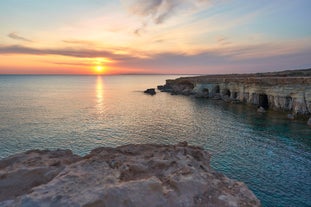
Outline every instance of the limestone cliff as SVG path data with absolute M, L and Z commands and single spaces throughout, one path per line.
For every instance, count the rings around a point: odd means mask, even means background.
M 181 78 L 174 80 L 167 80 L 165 86 L 161 87 L 164 91 L 168 91 L 174 94 L 181 94 L 188 95 L 192 94 L 198 97 L 208 97 L 216 99 L 222 99 L 229 102 L 242 102 L 259 106 L 261 106 L 266 109 L 269 108 L 275 110 L 287 111 L 296 115 L 309 115 L 311 112 L 311 69 L 306 70 L 286 71 L 273 73 L 230 75 L 213 75 Z
M 260 203 L 253 193 L 243 183 L 231 180 L 223 175 L 214 171 L 209 165 L 210 154 L 198 147 L 188 146 L 185 142 L 177 145 L 130 145 L 114 148 L 97 148 L 83 158 L 73 154 L 68 150 L 47 151 L 34 150 L 12 156 L 0 161 L 0 206 L 53 206 L 57 207 L 68 206 L 100 207 L 105 206 L 181 206 L 185 207 L 196 206 L 221 206 L 226 207 L 245 206 L 260 206 Z

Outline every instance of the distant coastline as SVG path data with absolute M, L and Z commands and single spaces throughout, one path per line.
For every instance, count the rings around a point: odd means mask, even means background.
M 158 86 L 158 89 L 164 92 L 169 92 L 174 95 L 182 94 L 183 95 L 192 95 L 198 98 L 208 98 L 220 100 L 230 103 L 242 103 L 251 104 L 257 106 L 259 112 L 264 112 L 269 109 L 286 112 L 289 119 L 294 119 L 297 117 L 302 117 L 309 120 L 308 123 L 310 126 L 311 104 L 311 69 L 304 69 L 300 70 L 289 70 L 276 72 L 245 74 L 208 75 L 192 77 L 184 77 L 173 80 L 167 80 L 165 86 Z

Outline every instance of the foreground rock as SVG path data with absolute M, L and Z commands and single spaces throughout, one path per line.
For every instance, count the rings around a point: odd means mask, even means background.
M 214 171 L 209 165 L 209 154 L 200 148 L 189 146 L 184 142 L 177 145 L 170 146 L 160 145 L 130 145 L 114 148 L 99 148 L 94 150 L 88 155 L 82 158 L 72 154 L 69 150 L 47 151 L 33 150 L 13 156 L 0 161 L 0 206 L 82 206 L 86 207 L 95 206 L 188 206 L 260 206 L 260 203 L 253 193 L 243 183 L 231 180 L 223 175 Z

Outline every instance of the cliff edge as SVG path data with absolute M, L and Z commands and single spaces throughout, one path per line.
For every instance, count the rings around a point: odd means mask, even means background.
M 167 80 L 165 86 L 158 86 L 158 90 L 169 92 L 173 94 L 194 95 L 197 97 L 202 97 L 216 99 L 222 99 L 228 102 L 241 102 L 258 106 L 266 110 L 269 109 L 288 112 L 294 116 L 301 115 L 309 117 L 311 113 L 311 69 L 307 69 L 303 70 L 299 70 L 276 72 L 267 73 L 247 74 L 214 75 L 178 78 L 174 80 Z
M 99 148 L 94 150 L 89 154 L 83 157 L 76 156 L 69 150 L 44 151 L 34 150 L 12 156 L 0 161 L 0 206 L 82 206 L 86 207 L 107 206 L 180 206 L 221 206 L 225 207 L 244 206 L 260 206 L 260 202 L 245 184 L 230 179 L 212 169 L 209 164 L 210 155 L 201 148 L 187 145 L 187 143 L 181 143 L 177 145 L 155 145 L 151 144 L 141 145 L 130 145 L 113 148 Z

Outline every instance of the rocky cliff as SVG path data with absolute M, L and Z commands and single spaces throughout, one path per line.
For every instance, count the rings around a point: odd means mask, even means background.
M 223 175 L 214 171 L 209 165 L 210 154 L 198 147 L 188 146 L 185 142 L 177 145 L 130 145 L 114 148 L 97 148 L 84 157 L 79 157 L 68 150 L 46 151 L 34 150 L 12 156 L 0 161 L 0 206 L 82 206 L 86 207 L 121 206 L 215 206 L 233 207 L 238 206 L 260 206 L 260 203 L 253 193 L 243 183 L 231 180 Z
M 222 99 L 228 102 L 242 102 L 255 105 L 267 109 L 286 111 L 295 115 L 311 115 L 311 69 L 301 70 L 277 72 L 273 73 L 230 75 L 213 75 L 181 78 L 174 80 L 167 80 L 165 85 L 162 87 L 158 87 L 163 91 L 168 91 L 174 94 L 194 95 L 198 97 L 203 97 L 217 99 Z

